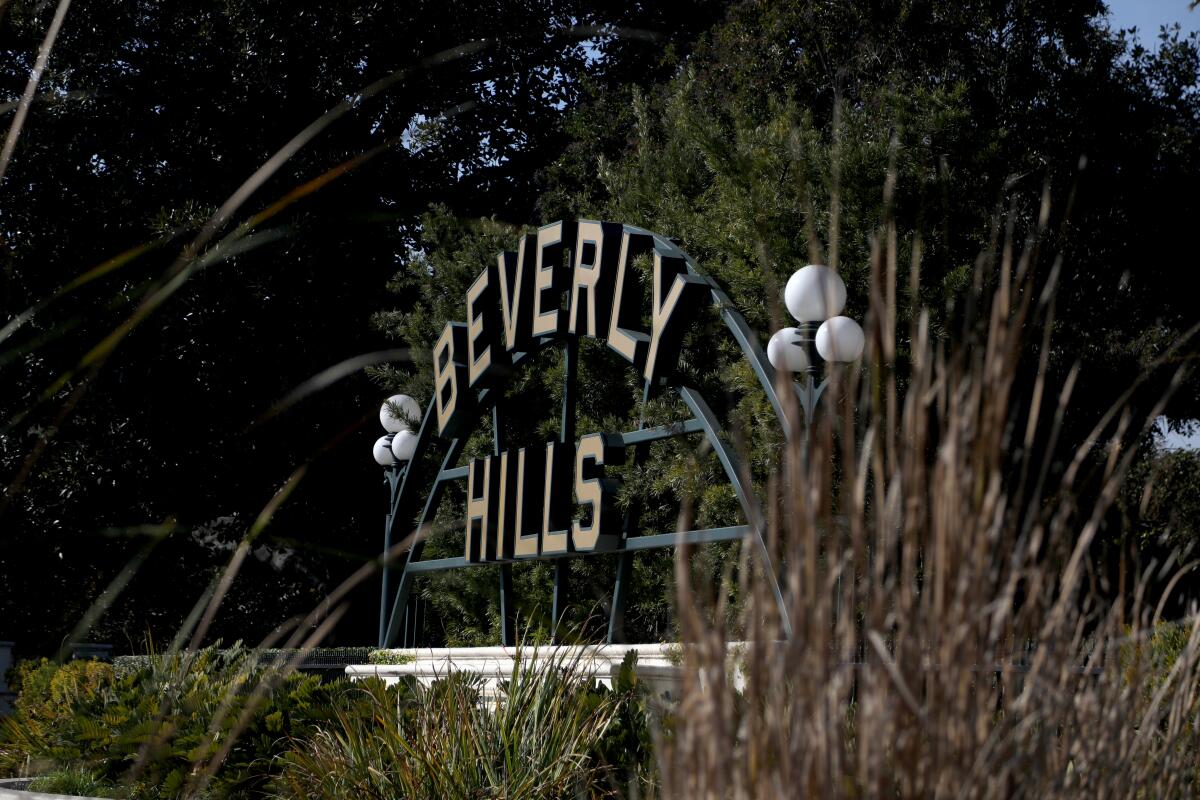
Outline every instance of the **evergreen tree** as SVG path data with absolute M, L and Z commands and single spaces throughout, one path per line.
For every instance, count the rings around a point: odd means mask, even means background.
M 708 31 L 672 79 L 650 89 L 634 84 L 594 94 L 569 117 L 573 140 L 552 168 L 535 223 L 579 216 L 627 222 L 678 238 L 764 337 L 783 324 L 775 301 L 788 274 L 807 262 L 838 267 L 850 286 L 848 314 L 862 318 L 870 296 L 872 252 L 894 238 L 902 260 L 919 263 L 919 279 L 898 297 L 898 371 L 902 382 L 907 333 L 914 313 L 928 307 L 934 336 L 971 344 L 977 290 L 986 291 L 1006 246 L 1021 250 L 1042 229 L 1031 263 L 1040 286 L 1059 268 L 1055 328 L 1047 355 L 1050 386 L 1058 387 L 1078 362 L 1080 376 L 1058 452 L 1047 454 L 1058 468 L 1134 378 L 1143 377 L 1131 407 L 1144 416 L 1167 388 L 1182 355 L 1160 361 L 1194 323 L 1187 223 L 1200 215 L 1195 194 L 1183 190 L 1200 176 L 1199 40 L 1168 30 L 1152 51 L 1107 28 L 1096 0 L 1051 4 L 1001 2 L 845 4 L 777 1 L 736 3 L 725 21 Z M 379 320 L 405 343 L 427 348 L 446 319 L 462 319 L 462 295 L 490 250 L 505 246 L 496 228 L 451 222 L 440 209 L 428 219 L 425 253 L 404 268 L 393 284 L 449 302 Z M 765 480 L 777 436 L 735 348 L 719 343 L 711 324 L 690 340 L 684 380 L 724 399 L 722 411 L 746 435 L 756 476 Z M 685 465 L 689 454 L 681 444 L 663 447 L 625 483 L 648 496 L 647 532 L 673 525 L 670 509 L 691 503 L 704 521 L 736 518 L 736 506 L 718 490 L 700 490 L 720 483 L 710 464 Z M 433 579 L 427 592 L 432 603 L 453 595 L 453 609 L 441 608 L 447 641 L 495 640 L 495 577 Z M 637 386 L 611 373 L 602 353 L 583 361 L 586 381 L 609 387 L 585 413 L 605 430 L 630 429 L 640 411 Z M 648 609 L 669 607 L 671 573 L 664 563 L 650 562 L 642 572 L 644 587 L 659 586 L 657 597 L 641 596 Z M 1191 374 L 1168 410 L 1178 420 L 1199 415 L 1196 378 Z M 517 382 L 517 394 L 534 382 L 543 396 L 554 396 L 556 376 L 549 368 Z M 1020 392 L 1033 389 L 1042 342 L 1030 340 Z M 602 586 L 595 564 L 571 566 L 584 585 Z M 730 553 L 710 553 L 701 568 L 720 576 Z M 549 419 L 547 408 L 509 409 L 508 418 Z M 665 400 L 649 412 L 657 422 L 681 413 Z M 664 628 L 646 616 L 633 635 L 652 636 Z M 547 606 L 545 572 L 531 603 Z M 448 530 L 461 524 L 457 508 L 443 521 Z M 492 608 L 462 623 L 463 609 Z M 481 433 L 477 453 L 491 446 Z
M 540 2 L 335 4 L 308 2 L 157 3 L 144 0 L 100 0 L 71 4 L 0 187 L 0 470 L 4 636 L 35 650 L 54 650 L 102 590 L 147 543 L 163 536 L 94 635 L 122 646 L 150 631 L 167 642 L 258 515 L 299 466 L 307 469 L 260 538 L 212 633 L 254 640 L 297 612 L 306 611 L 378 549 L 379 475 L 364 455 L 381 395 L 360 373 L 273 416 L 275 403 L 328 367 L 387 347 L 366 321 L 384 305 L 384 281 L 419 239 L 419 215 L 435 200 L 466 216 L 499 213 L 522 222 L 533 213 L 540 173 L 565 147 L 564 116 L 578 105 L 582 88 L 636 73 L 647 81 L 663 75 L 661 51 L 688 43 L 722 8 L 703 2 L 681 28 L 657 29 L 657 12 L 616 3 Z M 0 108 L 11 123 L 57 3 L 17 0 L 0 9 Z M 185 248 L 245 181 L 306 129 L 318 133 L 279 165 L 196 254 Z M 376 590 L 366 586 L 341 635 L 357 642 L 373 640 Z M 642 33 L 611 54 L 588 48 L 615 25 Z M 127 337 L 110 336 L 135 319 Z

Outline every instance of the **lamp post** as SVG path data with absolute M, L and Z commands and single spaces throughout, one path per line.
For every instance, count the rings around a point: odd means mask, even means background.
M 798 270 L 789 278 L 784 291 L 784 301 L 789 313 L 798 321 L 798 326 L 781 329 L 772 336 L 767 345 L 767 358 L 776 370 L 790 372 L 797 376 L 799 400 L 807 422 L 811 422 L 813 412 L 829 380 L 820 375 L 821 363 L 852 363 L 861 357 L 865 344 L 865 335 L 856 320 L 840 315 L 844 308 L 847 294 L 844 282 L 834 270 L 822 265 L 808 265 Z
M 385 482 L 389 488 L 388 511 L 385 520 L 384 552 L 385 560 L 382 567 L 381 596 L 378 645 L 383 647 L 387 622 L 385 615 L 390 588 L 390 563 L 387 558 L 392 546 L 392 531 L 394 516 L 397 512 L 396 499 L 404 476 L 415 452 L 417 439 L 414 429 L 421 419 L 421 409 L 417 401 L 406 395 L 398 394 L 390 397 L 380 406 L 379 420 L 387 433 L 373 444 L 373 456 L 376 462 L 385 469 Z

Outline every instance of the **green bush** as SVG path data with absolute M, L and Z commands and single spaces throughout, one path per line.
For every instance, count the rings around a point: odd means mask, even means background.
M 652 707 L 652 696 L 641 684 L 636 670 L 637 651 L 630 651 L 626 655 L 615 678 L 612 691 L 618 702 L 615 716 L 597 749 L 602 761 L 609 766 L 613 783 L 631 788 L 631 796 L 656 796 L 657 792 L 657 773 L 654 767 L 654 751 L 651 727 L 670 728 L 670 718 L 663 709 Z M 603 696 L 607 690 L 599 684 L 591 690 L 592 696 Z
M 318 677 L 261 667 L 260 655 L 238 646 L 166 655 L 114 667 L 97 662 L 24 662 L 15 673 L 16 714 L 0 723 L 0 767 L 8 774 L 40 774 L 42 790 L 129 798 L 248 797 L 275 791 L 287 797 L 468 797 L 503 791 L 509 797 L 593 796 L 620 786 L 650 787 L 653 777 L 647 698 L 638 685 L 631 652 L 611 691 L 581 674 L 577 661 L 563 657 L 535 660 L 520 655 L 494 699 L 481 697 L 479 680 L 458 673 L 427 688 L 408 678 L 389 687 L 375 678 L 356 684 L 343 680 L 322 684 Z
M 44 659 L 22 662 L 14 669 L 12 688 L 18 693 L 13 716 L 0 719 L 0 774 L 34 773 L 53 768 L 58 762 L 55 752 L 63 749 L 62 743 L 76 721 L 77 710 L 92 705 L 98 696 L 112 685 L 114 676 L 111 666 L 97 661 L 74 661 L 59 665 Z
M 71 661 L 60 666 L 43 658 L 37 661 L 24 662 L 17 667 L 15 689 L 19 694 L 15 705 L 18 712 L 30 719 L 45 724 L 61 723 L 71 717 L 76 707 L 90 700 L 113 681 L 113 669 L 109 664 L 92 660 Z
M 1129 631 L 1130 641 L 1119 650 L 1119 660 L 1122 676 L 1126 684 L 1137 689 L 1143 703 L 1149 703 L 1155 694 L 1169 679 L 1176 662 L 1186 649 L 1190 639 L 1190 626 L 1176 621 L 1158 621 L 1152 629 L 1140 636 L 1135 636 Z
M 416 659 L 414 655 L 394 650 L 380 649 L 370 652 L 368 659 L 368 663 L 376 665 L 398 665 L 414 663 Z
M 239 796 L 262 788 L 270 778 L 274 764 L 292 737 L 311 733 L 314 724 L 333 715 L 346 691 L 346 681 L 322 684 L 318 677 L 260 667 L 253 651 L 237 646 L 224 650 L 208 649 L 148 659 L 141 667 L 116 670 L 98 662 L 72 662 L 61 666 L 44 661 L 27 663 L 18 670 L 16 714 L 0 723 L 0 767 L 4 772 L 32 774 L 67 768 L 88 772 L 102 782 L 122 785 L 130 797 L 173 797 L 200 791 L 214 797 Z
M 150 671 L 158 665 L 161 660 L 159 655 L 128 655 L 115 657 L 112 662 L 114 672 L 118 677 Z
M 87 796 L 92 797 L 119 797 L 116 787 L 98 777 L 91 772 L 77 768 L 70 768 L 55 771 L 32 781 L 28 787 L 29 791 L 42 792 L 54 794 Z
M 352 709 L 340 710 L 331 726 L 324 727 L 283 756 L 284 767 L 274 789 L 286 798 L 446 798 L 503 796 L 510 798 L 584 797 L 606 795 L 630 771 L 624 761 L 640 755 L 639 745 L 647 741 L 641 729 L 620 731 L 630 694 L 603 689 L 578 673 L 576 661 L 541 659 L 536 665 L 518 653 L 512 671 L 494 699 L 481 698 L 481 685 L 470 676 L 455 674 L 426 688 L 411 680 L 388 687 L 376 678 L 360 683 L 362 695 Z

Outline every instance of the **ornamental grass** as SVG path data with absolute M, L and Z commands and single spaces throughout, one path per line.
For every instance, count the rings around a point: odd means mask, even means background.
M 694 798 L 807 797 L 1194 797 L 1200 757 L 1200 621 L 1189 604 L 1182 621 L 1164 621 L 1181 576 L 1194 566 L 1179 554 L 1142 562 L 1122 556 L 1118 581 L 1099 568 L 1095 548 L 1099 532 L 1120 522 L 1119 502 L 1131 495 L 1146 502 L 1152 488 L 1130 485 L 1128 473 L 1141 441 L 1163 405 L 1136 417 L 1127 403 L 1143 376 L 1131 375 L 1129 392 L 1100 419 L 1081 448 L 1056 460 L 1058 436 L 1072 408 L 1073 371 L 1057 386 L 1046 375 L 1054 334 L 1058 267 L 1037 269 L 1048 209 L 1043 206 L 1040 227 L 1024 242 L 1002 241 L 975 265 L 973 307 L 953 346 L 937 341 L 923 312 L 906 333 L 895 331 L 896 294 L 919 295 L 919 243 L 906 269 L 894 227 L 883 226 L 875 239 L 864 368 L 834 370 L 820 411 L 802 434 L 786 443 L 768 488 L 769 548 L 781 564 L 786 614 L 794 633 L 785 639 L 781 614 L 749 544 L 740 574 L 745 644 L 731 669 L 724 608 L 730 587 L 695 581 L 684 552 L 676 560 L 685 683 L 672 737 L 660 740 L 657 754 L 663 796 Z M 1182 361 L 1178 344 L 1159 359 Z M 804 427 L 793 402 L 792 430 Z

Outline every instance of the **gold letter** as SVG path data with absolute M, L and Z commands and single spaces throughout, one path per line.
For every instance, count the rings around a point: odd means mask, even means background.
M 490 289 L 490 269 L 485 269 L 468 290 L 466 295 L 468 360 L 469 370 L 469 385 L 474 387 L 492 366 L 491 338 L 494 328 L 490 330 L 486 324 L 494 303 L 493 293 Z M 483 337 L 488 334 L 481 347 L 477 346 L 478 341 Z M 483 308 L 476 309 L 476 302 L 481 299 Z
M 607 323 L 611 316 L 622 226 L 618 224 L 584 220 L 578 222 L 569 318 L 569 333 L 574 334 L 584 333 L 593 339 L 607 336 Z M 586 329 L 580 330 L 579 313 L 581 306 L 586 316 Z
M 533 270 L 530 265 L 537 239 L 532 235 L 523 235 L 519 240 L 517 253 L 502 252 L 497 257 L 499 291 L 505 334 L 506 350 L 524 349 L 530 336 L 532 307 L 530 296 L 533 290 Z
M 561 221 L 539 228 L 537 235 L 537 268 L 535 280 L 532 333 L 534 337 L 561 333 L 563 329 L 561 309 L 563 285 L 565 278 L 562 262 L 567 229 Z
M 523 448 L 518 451 L 517 462 L 517 489 L 515 493 L 515 511 L 512 528 L 515 533 L 514 554 L 516 558 L 536 558 L 539 554 L 541 531 L 538 525 L 542 519 L 533 511 L 542 498 L 542 461 L 540 448 L 527 449 Z M 525 529 L 527 521 L 531 523 L 532 530 Z
M 654 238 L 645 234 L 637 234 L 626 231 L 623 237 L 617 272 L 614 301 L 611 314 L 608 336 L 609 346 L 637 368 L 641 369 L 645 362 L 649 339 L 647 334 L 632 327 L 640 324 L 641 312 L 640 286 L 635 286 L 626 291 L 626 285 L 631 275 L 635 285 L 638 279 L 631 264 L 639 255 L 652 251 Z
M 466 561 L 473 562 L 495 559 L 493 533 L 496 520 L 496 497 L 495 474 L 491 468 L 491 456 L 481 459 L 472 459 L 469 465 L 468 478 L 465 554 Z
M 566 514 L 568 492 L 566 471 L 570 466 L 566 452 L 566 445 L 558 442 L 552 442 L 547 445 L 546 452 L 542 523 L 542 555 L 564 554 L 569 552 L 569 521 Z
M 617 480 L 605 478 L 605 465 L 623 462 L 623 448 L 610 443 L 610 438 L 598 433 L 583 437 L 578 444 L 575 463 L 575 494 L 580 505 L 590 507 L 589 520 L 585 525 L 583 518 L 573 523 L 572 538 L 575 551 L 584 552 L 614 550 L 619 542 L 620 532 L 618 515 L 609 501 L 617 489 Z
M 465 381 L 466 373 L 465 365 L 460 362 L 465 349 L 466 329 L 462 323 L 448 322 L 444 328 L 433 351 L 435 394 L 440 435 L 452 434 L 456 428 L 462 411 L 458 389 Z
M 492 551 L 498 559 L 511 559 L 513 555 L 513 544 L 514 532 L 517 528 L 512 517 L 516 516 L 516 523 L 520 524 L 520 509 L 516 499 L 520 490 L 519 483 L 524 454 L 522 449 L 515 458 L 510 460 L 510 451 L 500 453 L 499 462 L 498 495 L 494 545 Z M 514 468 L 510 469 L 510 464 L 513 460 L 518 462 Z
M 643 374 L 653 388 L 660 378 L 674 373 L 687 322 L 694 319 L 705 293 L 712 288 L 702 277 L 688 274 L 685 259 L 674 256 L 664 256 L 655 251 L 654 258 L 654 287 L 651 299 L 652 327 L 649 347 Z M 685 312 L 675 318 L 675 311 L 681 308 Z

